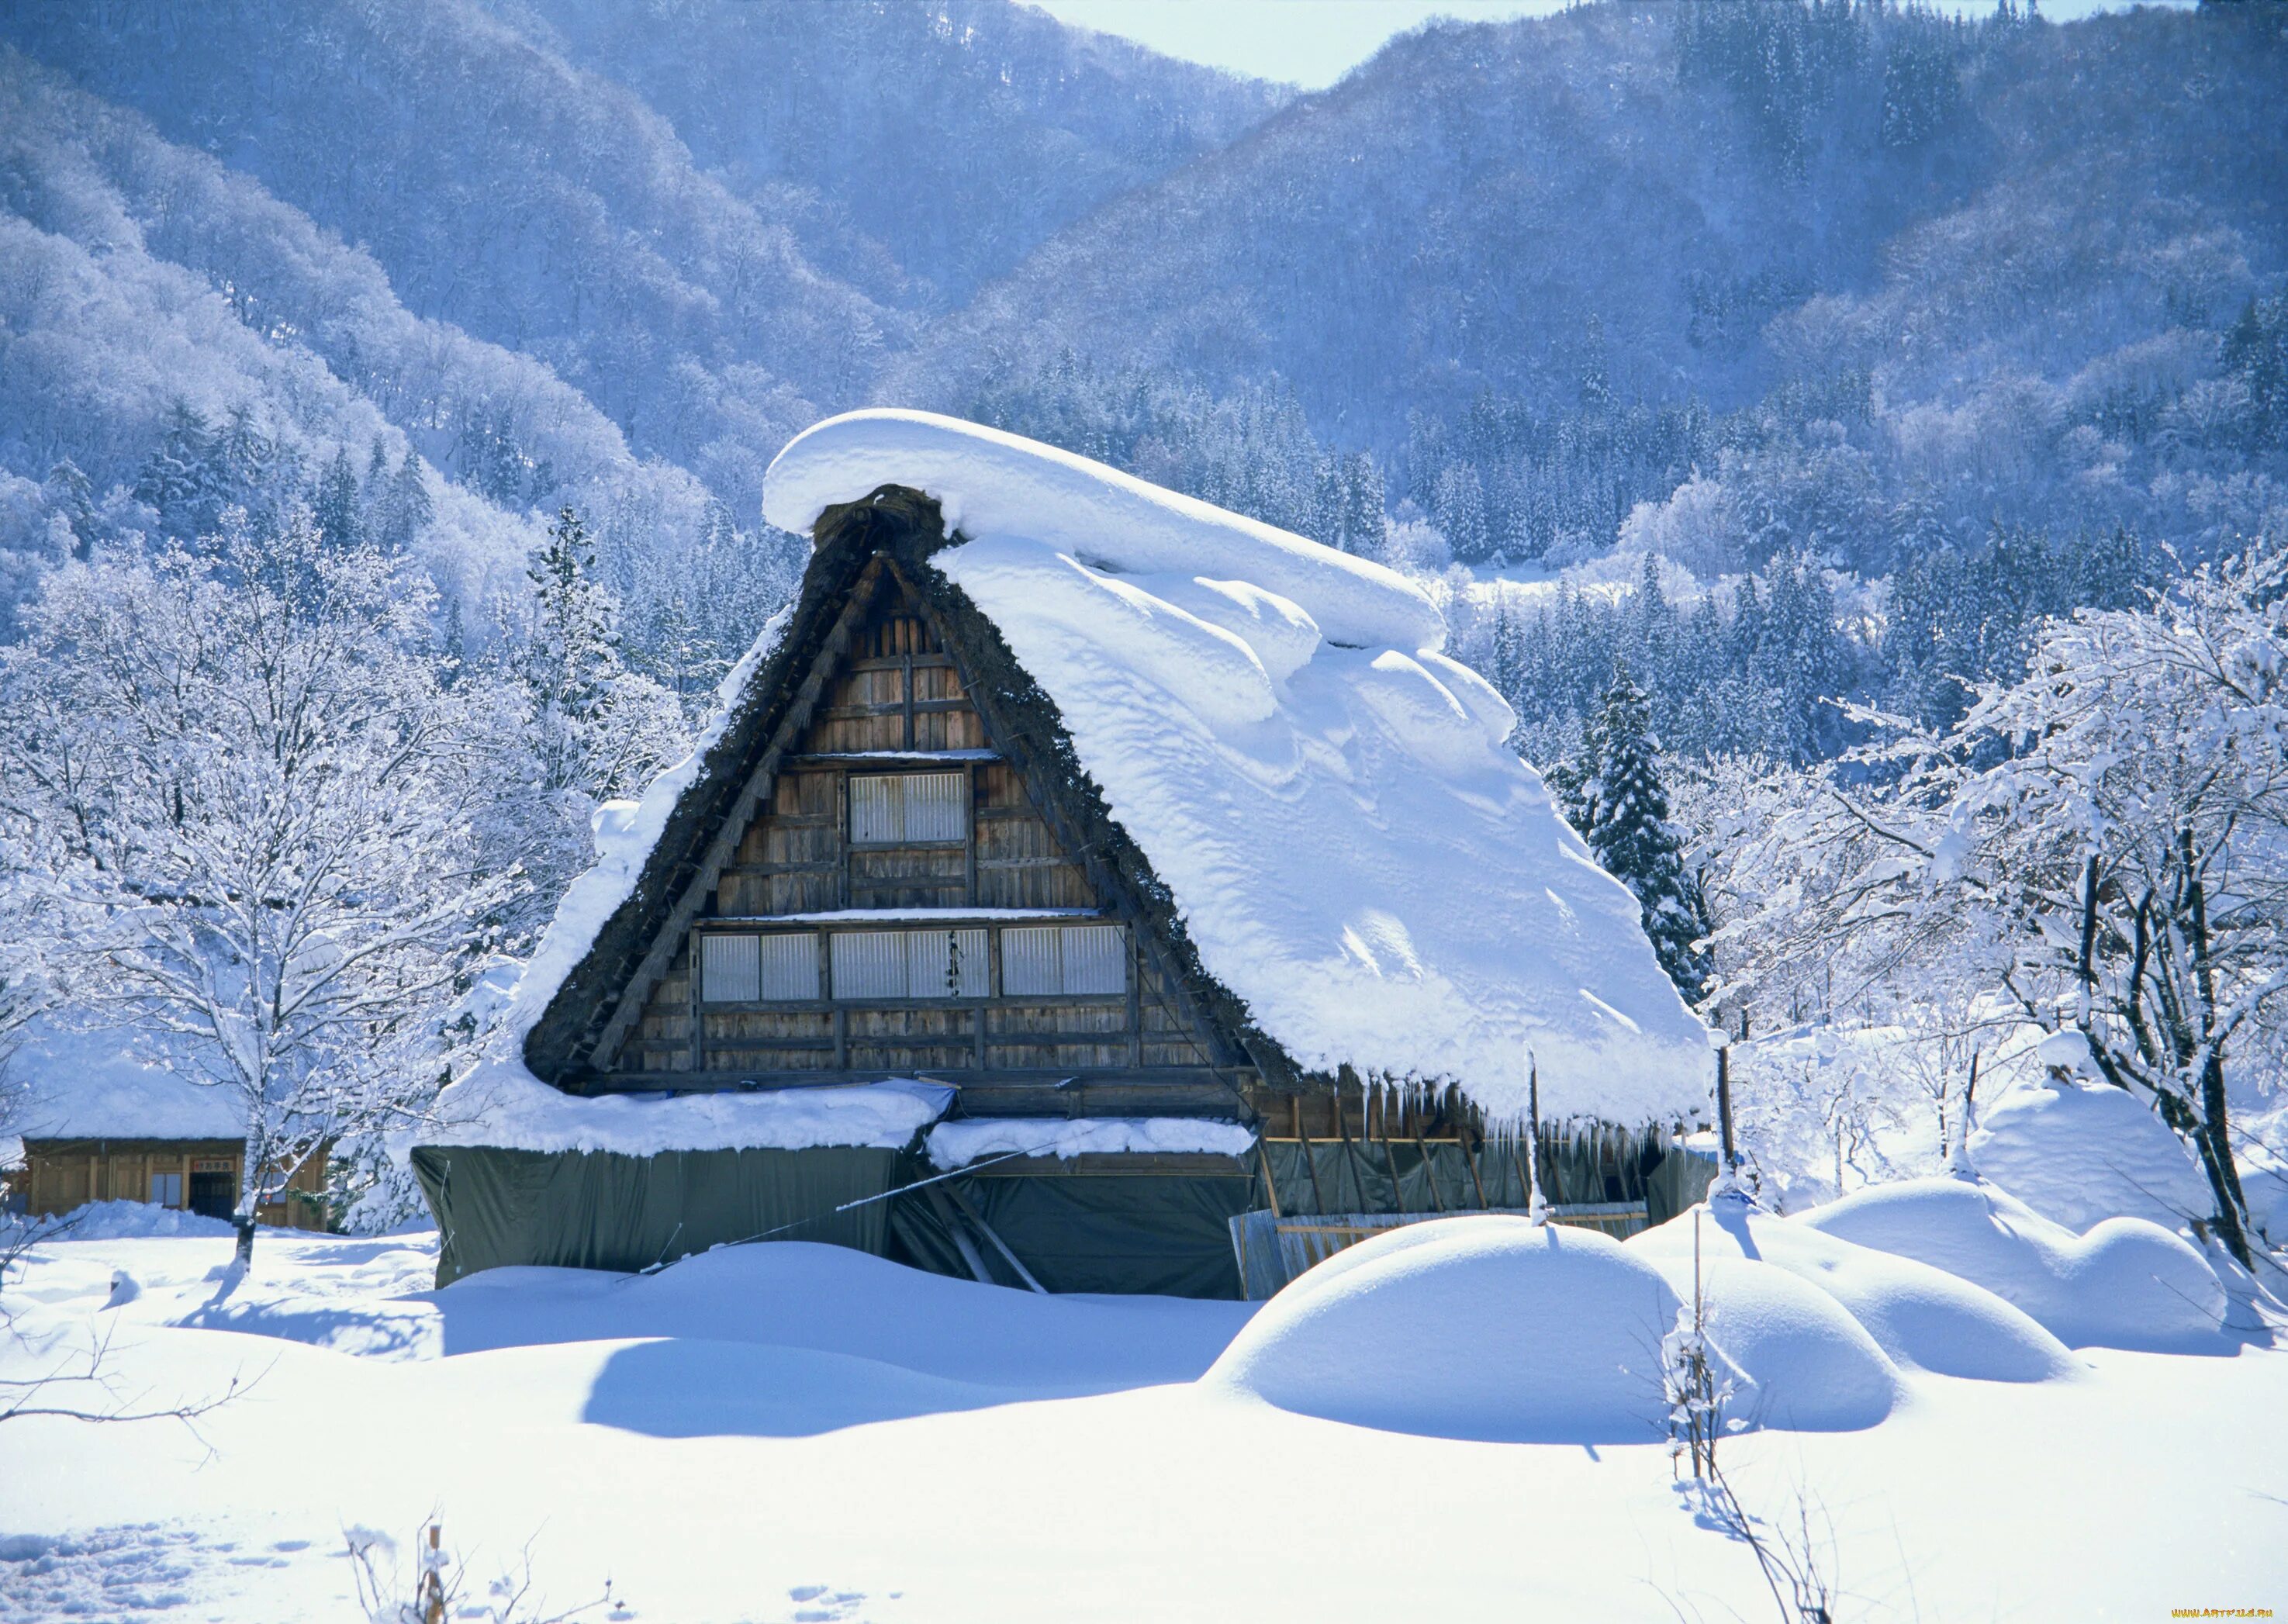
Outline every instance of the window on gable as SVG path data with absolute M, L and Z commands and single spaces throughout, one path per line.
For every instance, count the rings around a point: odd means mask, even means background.
M 966 828 L 965 775 L 958 772 L 855 774 L 849 780 L 850 840 L 856 845 L 957 843 L 965 839 Z
M 982 928 L 946 930 L 837 932 L 830 938 L 833 994 L 838 1000 L 981 998 L 990 992 L 987 933 Z
M 1003 992 L 1006 996 L 1118 994 L 1127 991 L 1127 968 L 1124 933 L 1116 924 L 1010 928 L 1002 932 Z
M 820 997 L 817 939 L 815 932 L 758 935 L 710 933 L 701 935 L 701 997 L 708 1002 L 814 1001 Z

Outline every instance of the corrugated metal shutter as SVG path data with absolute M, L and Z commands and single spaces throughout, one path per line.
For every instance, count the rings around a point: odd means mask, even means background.
M 759 939 L 757 936 L 710 933 L 701 935 L 701 990 L 705 1002 L 751 1002 L 759 998 Z
M 1116 925 L 1064 926 L 1062 935 L 1063 991 L 1069 994 L 1101 994 L 1124 993 L 1127 988 L 1126 961 L 1123 930 Z
M 987 995 L 990 986 L 986 933 L 981 928 L 909 932 L 907 938 L 910 994 L 917 998 L 979 997 Z
M 965 838 L 966 825 L 965 776 L 959 772 L 898 774 L 854 774 L 849 780 L 852 842 L 856 844 L 889 844 L 932 842 L 958 842 Z
M 1014 996 L 1059 994 L 1062 990 L 1061 932 L 1055 927 L 1006 928 L 1001 932 L 1002 989 L 1005 995 Z
M 856 844 L 897 844 L 902 836 L 902 801 L 894 775 L 854 774 L 848 779 L 852 842 Z
M 958 842 L 964 838 L 965 827 L 965 778 L 960 772 L 901 775 L 904 804 L 904 839 L 910 842 Z
M 867 931 L 860 932 L 837 932 L 830 937 L 832 990 L 836 999 L 903 998 L 909 995 L 908 965 L 905 933 L 894 931 Z
M 759 997 L 767 1001 L 813 1001 L 820 997 L 817 941 L 816 933 L 775 934 L 760 938 Z

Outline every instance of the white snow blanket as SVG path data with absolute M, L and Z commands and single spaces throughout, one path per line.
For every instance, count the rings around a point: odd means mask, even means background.
M 1794 1220 L 1813 1230 L 1858 1245 L 1921 1261 L 1975 1284 L 2018 1307 L 2070 1347 L 2110 1347 L 2156 1351 L 2220 1351 L 2228 1302 L 2222 1284 L 2198 1252 L 2174 1233 L 2137 1217 L 2110 1217 L 2082 1235 L 2051 1221 L 1994 1184 L 1965 1178 L 1914 1179 L 1862 1190 Z
M 28 1025 L 22 1044 L 9 1060 L 10 1077 L 22 1089 L 21 1117 L 11 1129 L 24 1138 L 81 1138 L 240 1139 L 245 1125 L 230 1091 L 195 1081 L 142 1047 L 136 1034 L 123 1031 L 77 1032 L 62 1029 L 43 1017 Z
M 1545 1114 L 1646 1122 L 1704 1115 L 1712 1066 L 1705 1034 L 1657 966 L 1630 893 L 1598 868 L 1536 772 L 1505 747 L 1514 714 L 1485 681 L 1442 653 L 1446 627 L 1427 595 L 1394 572 L 1040 444 L 949 418 L 870 409 L 817 424 L 783 449 L 766 476 L 765 514 L 775 526 L 808 532 L 823 509 L 894 482 L 933 495 L 963 540 L 934 560 L 990 619 L 1061 710 L 1081 762 L 1172 893 L 1205 967 L 1305 1068 L 1456 1081 L 1494 1115 L 1521 1116 L 1531 1050 Z
M 2043 1080 L 2012 1089 L 1980 1114 L 1967 1145 L 1971 1167 L 2048 1218 L 2079 1233 L 2114 1216 L 2142 1217 L 2173 1230 L 2184 1228 L 2189 1217 L 2207 1216 L 2215 1206 L 2205 1177 L 2185 1145 L 2149 1105 L 2110 1085 Z
M 949 1107 L 956 1091 L 944 1085 L 902 1080 L 860 1084 L 686 1095 L 622 1094 L 589 1097 L 572 1097 L 538 1081 L 520 1066 L 497 1062 L 441 1094 L 438 1121 L 421 1132 L 420 1143 L 550 1152 L 610 1152 L 637 1156 L 682 1151 L 839 1146 L 902 1148 Z
M 1718 1281 L 1711 1295 L 1727 1295 L 1715 1266 L 1728 1260 L 1746 1260 L 1789 1272 L 1835 1298 L 1895 1364 L 1943 1374 L 1991 1381 L 2035 1382 L 2065 1377 L 2076 1367 L 2067 1349 L 2036 1320 L 1990 1290 L 1922 1262 L 1827 1235 L 1800 1221 L 1759 1211 L 1742 1201 L 1719 1199 L 1630 1238 L 1624 1245 L 1659 1266 L 1682 1298 L 1691 1295 L 1696 1246 L 1704 1275 Z
M 1509 1442 L 1632 1443 L 1656 1439 L 1665 1426 L 1660 1351 L 1685 1300 L 1653 1261 L 1597 1232 L 1500 1214 L 1430 1221 L 1385 1232 L 1319 1264 L 1273 1297 L 1234 1341 L 1206 1379 L 1290 1411 L 1389 1430 Z M 1707 1265 L 1703 1287 L 1716 1304 L 1708 1334 L 1712 1359 L 1732 1391 L 1727 1414 L 1746 1425 L 1806 1430 L 1851 1430 L 1883 1421 L 1902 1391 L 1898 1369 L 1836 1300 L 1784 1271 L 1734 1256 Z
M 989 1157 L 1012 1155 L 1052 1156 L 1068 1160 L 1084 1153 L 1212 1153 L 1239 1157 L 1254 1148 L 1257 1138 L 1251 1130 L 1236 1123 L 1203 1119 L 1162 1118 L 1035 1119 L 968 1119 L 941 1123 L 929 1133 L 926 1148 L 933 1165 L 945 1169 L 964 1167 Z

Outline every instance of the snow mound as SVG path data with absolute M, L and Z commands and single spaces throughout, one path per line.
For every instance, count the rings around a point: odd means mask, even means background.
M 1083 1154 L 1123 1153 L 1210 1153 L 1240 1157 L 1254 1148 L 1257 1136 L 1250 1129 L 1234 1122 L 1202 1119 L 1158 1118 L 1023 1119 L 969 1119 L 941 1123 L 929 1133 L 926 1146 L 933 1164 L 944 1169 L 963 1167 L 989 1157 L 1005 1155 L 1055 1156 L 1066 1160 Z
M 2018 1307 L 2070 1347 L 2101 1346 L 2160 1351 L 2218 1351 L 2227 1296 L 2213 1271 L 2184 1240 L 2141 1218 L 2109 1218 L 2082 1236 L 2044 1217 L 2011 1194 L 1990 1184 L 1951 1178 L 1911 1180 L 1861 1191 L 1794 1221 L 1863 1247 L 1914 1258 L 1976 1284 Z
M 1968 1142 L 1969 1161 L 1979 1176 L 2005 1189 L 2046 1218 L 2080 1233 L 2113 1216 L 2135 1216 L 2176 1231 L 2192 1216 L 2206 1215 L 2214 1207 L 2205 1178 L 2185 1145 L 2147 1105 L 2112 1085 L 2042 1082 L 2012 1089 L 1983 1113 Z M 2086 1046 L 2079 1033 L 2067 1034 Z
M 53 1229 L 56 1240 L 94 1241 L 138 1239 L 233 1235 L 236 1232 L 229 1221 L 186 1210 L 126 1200 L 110 1200 L 85 1204 L 57 1218 L 34 1221 Z
M 2243 1147 L 2236 1159 L 2244 1197 L 2254 1228 L 2276 1248 L 2288 1249 L 2288 1163 L 2264 1145 L 2252 1142 Z
M 760 1148 L 802 1149 L 826 1146 L 903 1147 L 949 1107 L 956 1091 L 945 1085 L 910 1081 L 687 1095 L 618 1094 L 578 1098 L 538 1081 L 520 1064 L 495 1061 L 440 1094 L 435 1121 L 422 1129 L 422 1144 L 551 1152 L 610 1152 L 638 1156 L 673 1152 Z
M 1028 673 L 1055 700 L 1081 764 L 1169 890 L 1206 970 L 1245 1002 L 1252 1020 L 1307 1069 L 1456 1081 L 1497 1119 L 1524 1115 L 1525 1049 L 1534 1050 L 1545 1115 L 1646 1123 L 1704 1115 L 1713 1066 L 1704 1034 L 1656 965 L 1631 894 L 1598 868 L 1535 772 L 1505 747 L 1515 717 L 1490 685 L 1441 653 L 1447 629 L 1431 599 L 1395 573 L 1050 448 L 949 418 L 879 409 L 832 418 L 796 437 L 766 475 L 765 513 L 782 527 L 807 529 L 824 508 L 896 483 L 936 497 L 958 540 L 933 561 L 994 623 Z
M 1348 1248 L 1298 1278 L 1261 1308 L 1209 1372 L 1206 1382 L 1299 1414 L 1391 1431 L 1489 1441 L 1612 1443 L 1651 1441 L 1664 1431 L 1658 1347 L 1675 1319 L 1679 1301 L 1659 1271 L 1601 1234 L 1498 1214 L 1408 1224 Z
M 1854 1430 L 1878 1424 L 1890 1414 L 1903 1390 L 1898 1370 L 1884 1351 L 1834 1297 L 1782 1268 L 1748 1257 L 1704 1257 L 1700 1280 L 1707 1341 L 1734 1374 L 1734 1390 L 1725 1414 L 1756 1427 L 1797 1430 Z M 1688 1300 L 1695 1287 L 1691 1261 L 1656 1255 L 1654 1260 L 1680 1300 Z
M 1696 1222 L 1703 1261 L 1746 1257 L 1782 1270 L 1828 1295 L 1848 1313 L 1893 1362 L 1943 1374 L 2002 1382 L 2037 1382 L 2070 1376 L 2077 1368 L 2067 1348 L 2026 1313 L 1984 1288 L 1915 1259 L 1863 1247 L 1734 1200 L 1700 1206 L 1629 1239 L 1625 1246 L 1657 1262 L 1682 1293 L 1688 1292 Z

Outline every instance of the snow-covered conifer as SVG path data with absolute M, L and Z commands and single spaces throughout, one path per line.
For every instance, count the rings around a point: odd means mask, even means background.
M 1705 990 L 1706 963 L 1695 944 L 1708 930 L 1697 883 L 1684 865 L 1682 842 L 1669 820 L 1670 807 L 1659 768 L 1659 744 L 1652 731 L 1648 699 L 1624 665 L 1617 665 L 1600 709 L 1586 731 L 1581 759 L 1574 773 L 1560 777 L 1558 787 L 1579 830 L 1603 867 L 1630 889 L 1641 906 L 1644 925 L 1664 968 L 1688 1000 L 1696 1002 Z

